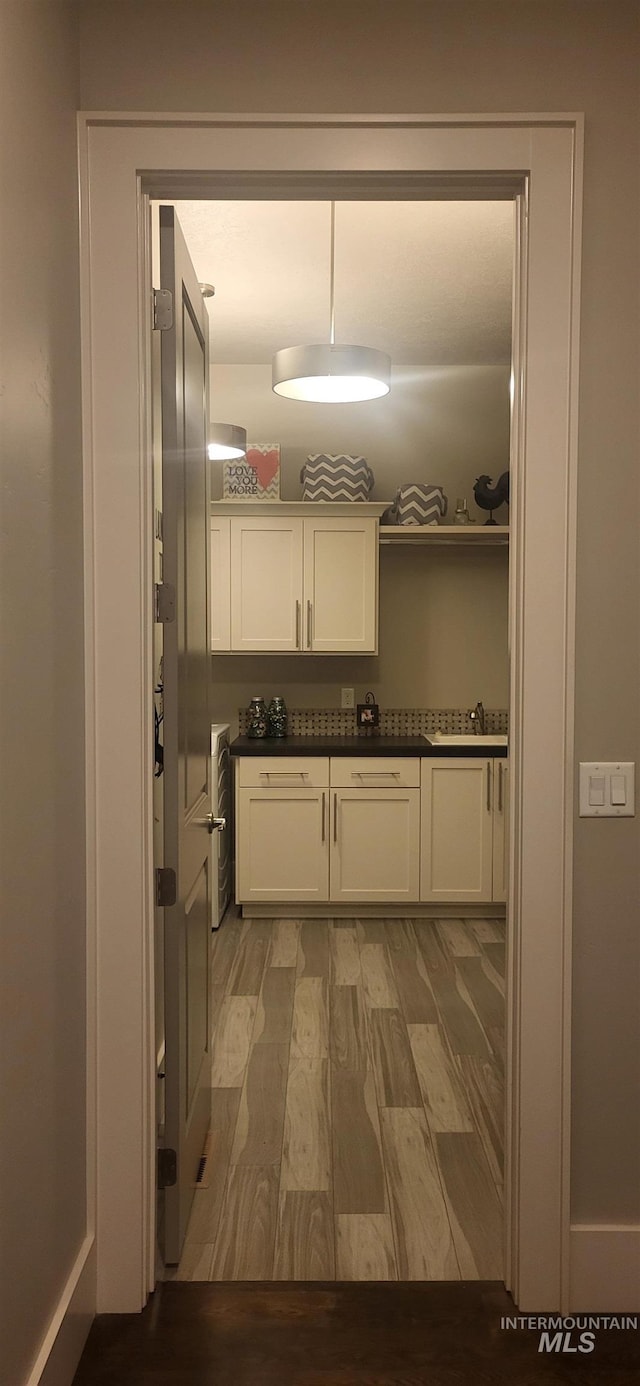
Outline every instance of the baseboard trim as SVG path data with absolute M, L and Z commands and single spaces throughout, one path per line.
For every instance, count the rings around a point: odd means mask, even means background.
M 62 1291 L 25 1386 L 69 1386 L 72 1381 L 95 1313 L 96 1297 L 96 1268 L 95 1237 L 92 1232 L 86 1236 Z
M 478 904 L 456 903 L 367 903 L 347 904 L 331 902 L 321 904 L 289 903 L 249 903 L 240 905 L 242 918 L 276 918 L 293 917 L 298 919 L 321 918 L 485 918 L 505 919 L 506 905 L 499 903 Z
M 569 1313 L 592 1312 L 618 1314 L 640 1313 L 640 1225 L 584 1225 L 571 1226 L 570 1233 Z

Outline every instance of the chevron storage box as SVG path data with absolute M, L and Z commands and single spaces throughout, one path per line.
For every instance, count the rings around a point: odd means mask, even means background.
M 374 484 L 374 475 L 365 458 L 361 456 L 315 454 L 308 457 L 301 470 L 300 479 L 303 485 L 303 501 L 348 501 L 363 502 L 367 501 Z
M 423 483 L 405 484 L 398 489 L 391 507 L 382 517 L 382 523 L 409 526 L 437 525 L 447 512 L 448 501 L 441 487 Z

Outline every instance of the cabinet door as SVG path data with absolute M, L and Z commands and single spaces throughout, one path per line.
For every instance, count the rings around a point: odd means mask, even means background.
M 493 811 L 493 900 L 505 902 L 507 898 L 508 876 L 508 853 L 509 779 L 508 762 L 506 758 L 495 758 L 494 763 Z
M 416 789 L 343 789 L 332 792 L 332 819 L 330 884 L 332 901 L 358 902 L 363 901 L 417 901 L 419 897 L 419 845 L 420 791 Z
M 231 517 L 231 648 L 235 651 L 294 651 L 300 647 L 302 611 L 302 520 L 294 518 Z
M 211 591 L 211 651 L 229 651 L 231 647 L 231 594 L 230 571 L 230 517 L 214 516 L 211 520 L 210 551 Z
M 303 648 L 311 651 L 366 653 L 377 653 L 378 597 L 378 565 L 377 520 L 356 515 L 352 518 L 304 519 L 304 619 Z
M 489 902 L 492 898 L 492 837 L 493 761 L 481 759 L 424 759 L 422 763 L 421 813 L 421 900 L 426 901 L 466 901 Z
M 239 789 L 237 804 L 237 833 L 236 846 L 238 902 L 327 902 L 329 878 L 329 791 L 313 789 L 256 789 Z

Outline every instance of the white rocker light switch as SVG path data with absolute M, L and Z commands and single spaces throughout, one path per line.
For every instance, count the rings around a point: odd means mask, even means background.
M 611 803 L 615 806 L 622 806 L 626 804 L 626 783 L 625 776 L 621 774 L 612 774 L 611 779 Z
M 635 764 L 631 762 L 599 762 L 597 763 L 580 763 L 580 816 L 612 817 L 635 816 Z
M 604 806 L 605 802 L 605 777 L 602 775 L 590 775 L 589 780 L 589 802 L 590 806 Z

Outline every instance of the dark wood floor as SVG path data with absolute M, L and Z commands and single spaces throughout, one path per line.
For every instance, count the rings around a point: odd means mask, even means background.
M 630 1332 L 597 1333 L 595 1351 L 590 1357 L 538 1354 L 538 1332 L 500 1330 L 501 1316 L 517 1312 L 503 1287 L 495 1282 L 399 1284 L 163 1284 L 142 1315 L 102 1316 L 95 1321 L 73 1386 L 503 1386 L 555 1386 L 560 1383 L 582 1386 L 634 1386 L 640 1369 L 637 1336 Z

